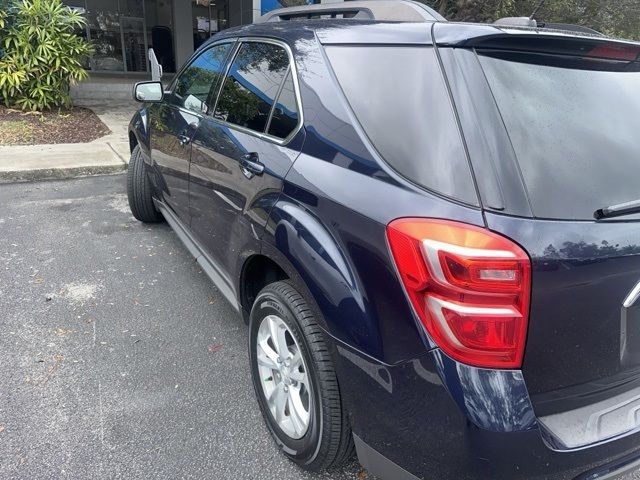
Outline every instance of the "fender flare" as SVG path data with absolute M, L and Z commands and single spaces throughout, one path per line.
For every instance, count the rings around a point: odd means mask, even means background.
M 378 337 L 367 334 L 370 328 L 378 328 L 355 270 L 350 263 L 349 258 L 339 240 L 321 220 L 302 205 L 283 195 L 273 206 L 262 240 L 261 254 L 270 259 L 280 266 L 303 296 L 308 300 L 321 328 L 332 337 L 359 350 L 364 350 L 370 354 L 378 355 L 383 351 Z

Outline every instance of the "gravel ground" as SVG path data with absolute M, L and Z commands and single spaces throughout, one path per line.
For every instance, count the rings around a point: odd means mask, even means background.
M 217 291 L 167 225 L 144 226 L 129 214 L 122 175 L 64 181 L 0 186 L 0 352 L 0 479 L 125 478 L 306 479 L 367 479 L 356 462 L 341 470 L 322 475 L 307 475 L 279 454 L 263 425 L 249 378 L 245 326 Z

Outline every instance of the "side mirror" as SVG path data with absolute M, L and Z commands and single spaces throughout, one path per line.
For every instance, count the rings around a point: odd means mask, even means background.
M 135 84 L 133 91 L 134 100 L 141 102 L 149 102 L 156 103 L 162 101 L 164 93 L 162 83 L 158 81 L 148 81 L 144 82 L 139 82 Z

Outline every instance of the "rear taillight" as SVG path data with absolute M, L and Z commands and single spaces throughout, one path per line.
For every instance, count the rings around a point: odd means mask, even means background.
M 496 368 L 519 368 L 522 363 L 526 338 L 531 285 L 530 260 L 525 251 L 511 240 L 481 228 L 457 222 L 418 218 L 403 218 L 391 222 L 387 228 L 388 241 L 403 284 L 414 308 L 429 334 L 441 349 L 454 359 L 473 366 Z

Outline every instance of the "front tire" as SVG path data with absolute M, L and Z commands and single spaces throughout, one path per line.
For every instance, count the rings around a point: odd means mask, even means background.
M 253 384 L 263 416 L 271 434 L 283 453 L 306 470 L 317 471 L 337 467 L 353 456 L 354 450 L 351 429 L 342 401 L 334 366 L 324 336 L 306 302 L 297 290 L 289 282 L 281 281 L 266 286 L 258 295 L 252 309 L 250 319 L 249 350 Z
M 152 188 L 147 173 L 147 166 L 142 157 L 142 153 L 139 145 L 136 145 L 131 155 L 127 173 L 127 192 L 130 209 L 134 217 L 138 220 L 147 223 L 156 223 L 163 221 L 163 216 L 155 207 L 152 196 Z

